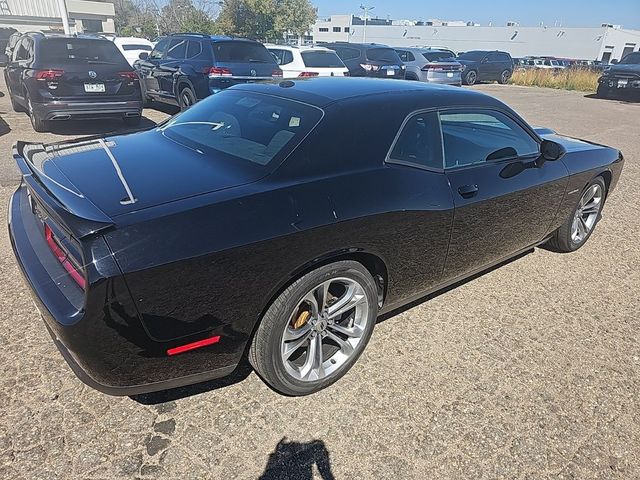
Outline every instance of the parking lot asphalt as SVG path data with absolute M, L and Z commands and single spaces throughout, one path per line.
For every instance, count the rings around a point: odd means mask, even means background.
M 620 183 L 605 207 L 603 219 L 585 247 L 574 254 L 559 255 L 540 249 L 378 323 L 366 351 L 351 372 L 331 388 L 305 398 L 287 398 L 270 391 L 250 369 L 242 368 L 229 379 L 137 398 L 106 396 L 83 385 L 69 369 L 45 330 L 13 258 L 6 228 L 0 229 L 0 479 L 136 478 L 391 479 L 536 479 L 541 478 L 640 479 L 640 245 L 640 103 L 593 99 L 581 93 L 498 85 L 473 87 L 506 101 L 533 124 L 551 127 L 562 133 L 614 146 L 624 151 L 626 163 Z M 118 128 L 118 123 L 69 124 L 61 126 L 56 134 L 35 134 L 25 114 L 12 112 L 3 83 L 0 101 L 0 213 L 5 222 L 8 200 L 20 178 L 11 156 L 11 146 L 17 139 L 51 141 Z M 147 109 L 144 113 L 149 122 L 165 119 L 168 113 Z

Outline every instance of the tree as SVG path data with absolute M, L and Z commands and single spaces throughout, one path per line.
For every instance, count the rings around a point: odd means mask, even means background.
M 301 34 L 308 30 L 315 21 L 317 14 L 309 0 L 226 0 L 218 18 L 216 28 L 219 33 L 250 38 L 263 41 L 276 40 L 282 39 L 286 33 Z

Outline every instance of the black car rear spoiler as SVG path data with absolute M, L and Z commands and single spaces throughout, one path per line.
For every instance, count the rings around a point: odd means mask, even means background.
M 42 172 L 23 155 L 24 147 L 29 144 L 25 142 L 17 142 L 13 147 L 13 157 L 21 172 L 23 181 L 28 187 L 30 194 L 35 196 L 46 211 L 59 226 L 68 230 L 77 240 L 104 230 L 114 225 L 112 219 L 99 209 L 87 198 L 79 192 L 75 192 L 72 185 L 65 186 Z

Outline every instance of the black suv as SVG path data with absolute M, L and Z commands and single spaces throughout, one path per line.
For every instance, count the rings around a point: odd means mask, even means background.
M 13 49 L 11 59 L 5 54 L 0 55 L 0 66 L 5 66 L 4 74 L 12 105 L 15 111 L 25 111 L 29 114 L 34 130 L 40 132 L 48 130 L 50 120 L 89 119 L 109 117 L 124 119 L 128 124 L 135 125 L 140 122 L 142 106 L 140 86 L 138 76 L 114 44 L 104 38 L 55 35 L 45 35 L 41 33 L 28 33 L 21 36 Z
M 401 79 L 405 79 L 405 67 L 397 53 L 394 49 L 386 45 L 370 43 L 371 44 L 364 44 L 341 42 L 329 43 L 323 44 L 321 46 L 334 50 L 349 70 L 350 76 L 369 77 L 397 78 Z
M 604 68 L 603 75 L 598 79 L 597 96 L 601 98 L 608 98 L 618 93 L 629 92 L 634 92 L 640 95 L 640 52 L 633 52 L 628 54 L 618 63 Z
M 469 51 L 458 55 L 457 60 L 463 65 L 462 80 L 465 85 L 472 85 L 481 81 L 496 81 L 502 84 L 507 83 L 512 75 L 513 71 L 513 60 L 509 53 L 500 51 Z
M 274 58 L 262 44 L 251 40 L 229 37 L 186 33 L 188 34 L 174 34 L 160 39 L 150 54 L 143 52 L 135 65 L 143 84 L 143 97 L 146 102 L 154 100 L 177 105 L 184 110 L 199 100 L 236 84 L 265 80 L 282 79 L 282 73 Z

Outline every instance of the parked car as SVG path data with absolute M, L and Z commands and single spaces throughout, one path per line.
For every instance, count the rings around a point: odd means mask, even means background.
M 278 65 L 282 70 L 284 78 L 298 78 L 322 76 L 349 76 L 349 71 L 342 61 L 333 50 L 321 47 L 302 47 L 279 45 L 266 45 L 267 48 L 274 57 Z
M 12 28 L 0 28 L 0 52 L 3 52 L 10 58 L 14 47 L 22 33 L 17 31 Z
M 349 71 L 350 76 L 363 77 L 361 76 L 405 79 L 405 68 L 402 62 L 393 48 L 385 45 L 371 43 L 367 44 L 340 42 L 322 44 L 324 47 L 334 50 L 347 67 Z
M 463 69 L 461 64 L 454 59 L 448 51 L 431 50 L 416 48 L 396 48 L 396 51 L 404 64 L 406 69 L 406 74 L 405 78 L 408 80 L 417 80 L 425 82 L 461 86 L 461 73 Z
M 640 52 L 633 52 L 626 55 L 620 62 L 605 69 L 598 81 L 597 96 L 603 98 L 608 98 L 614 94 L 632 92 L 640 95 Z
M 188 34 L 176 34 L 160 38 L 150 54 L 140 53 L 140 61 L 135 64 L 143 85 L 143 98 L 145 102 L 158 101 L 176 105 L 185 110 L 200 100 L 236 84 L 277 79 L 282 78 L 282 71 L 277 65 L 273 57 L 261 43 L 246 39 L 190 33 Z
M 13 50 L 12 59 L 0 54 L 0 65 L 5 66 L 4 74 L 13 109 L 17 111 L 26 111 L 30 117 L 34 130 L 40 133 L 49 129 L 49 122 L 74 119 L 118 118 L 133 126 L 140 122 L 142 106 L 140 86 L 138 76 L 112 42 L 105 39 L 76 36 L 46 35 L 39 33 L 23 34 Z
M 112 41 L 116 45 L 130 65 L 133 66 L 135 62 L 139 60 L 139 54 L 145 52 L 148 54 L 153 50 L 154 44 L 148 40 L 143 38 L 129 37 L 115 37 Z
M 443 51 L 449 53 L 452 58 L 454 58 L 457 56 L 456 52 L 446 47 L 438 46 L 428 46 L 430 45 L 424 46 L 415 45 L 410 48 L 419 48 L 424 50 L 428 50 Z
M 477 82 L 486 81 L 495 81 L 504 84 L 508 82 L 513 72 L 513 61 L 511 57 L 508 53 L 499 51 L 470 51 L 458 55 L 457 59 L 463 66 L 462 80 L 465 85 L 472 85 Z
M 409 82 L 325 77 L 275 83 L 237 85 L 206 99 L 154 129 L 132 134 L 48 144 L 18 142 L 13 155 L 24 177 L 10 202 L 9 229 L 12 247 L 54 341 L 77 375 L 86 383 L 109 394 L 129 395 L 184 385 L 230 374 L 246 352 L 259 375 L 278 392 L 303 396 L 326 387 L 346 373 L 364 350 L 378 317 L 541 244 L 567 253 L 582 247 L 596 228 L 605 200 L 619 180 L 624 160 L 619 150 L 559 135 L 548 129 L 534 129 L 504 103 L 478 92 Z

